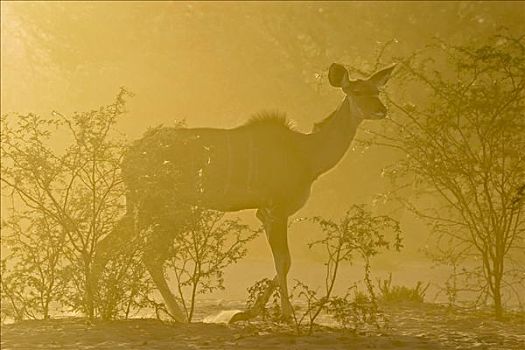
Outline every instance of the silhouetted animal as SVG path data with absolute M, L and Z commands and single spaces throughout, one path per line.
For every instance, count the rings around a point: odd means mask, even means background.
M 186 318 L 169 288 L 163 273 L 163 267 L 172 241 L 184 227 L 186 215 L 196 206 L 223 211 L 235 211 L 243 209 L 256 209 L 258 218 L 262 221 L 272 250 L 277 274 L 275 280 L 280 287 L 282 310 L 284 317 L 291 315 L 291 306 L 288 298 L 287 277 L 291 262 L 287 239 L 287 218 L 303 206 L 309 197 L 312 183 L 322 174 L 334 167 L 347 151 L 359 125 L 365 119 L 383 119 L 387 110 L 378 97 L 379 90 L 388 80 L 394 67 L 387 68 L 376 73 L 366 80 L 350 80 L 346 69 L 341 65 L 333 63 L 329 71 L 329 80 L 332 86 L 341 88 L 346 97 L 335 111 L 316 125 L 311 133 L 305 134 L 295 131 L 281 114 L 262 114 L 233 129 L 163 127 L 151 130 L 141 139 L 134 142 L 125 156 L 122 166 L 123 179 L 127 187 L 127 201 L 128 213 L 113 233 L 100 243 L 93 268 L 91 285 L 93 289 L 117 241 L 124 242 L 146 227 L 151 231 L 144 246 L 143 260 L 165 301 L 169 311 L 176 320 L 184 322 Z

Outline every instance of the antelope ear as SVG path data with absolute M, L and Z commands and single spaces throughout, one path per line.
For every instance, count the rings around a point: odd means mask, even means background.
M 395 64 L 390 67 L 389 67 L 377 72 L 371 76 L 368 80 L 369 82 L 373 83 L 376 87 L 380 88 L 384 86 L 389 79 L 391 75 L 392 72 L 396 66 Z
M 328 76 L 329 81 L 332 86 L 337 87 L 343 88 L 349 85 L 350 81 L 349 82 L 348 72 L 345 67 L 339 64 L 335 63 L 334 63 L 330 66 Z

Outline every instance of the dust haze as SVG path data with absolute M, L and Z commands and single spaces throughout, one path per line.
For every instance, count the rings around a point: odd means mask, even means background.
M 131 347 L 266 348 L 464 348 L 517 349 L 524 345 L 525 243 L 524 201 L 525 93 L 525 4 L 518 2 L 37 2 L 2 2 L 1 104 L 2 127 L 2 347 L 49 346 L 68 348 L 77 337 L 85 347 L 114 348 L 122 340 Z M 83 327 L 93 333 L 90 339 L 77 332 Z M 34 336 L 25 340 L 23 330 L 34 329 Z M 53 333 L 57 322 L 64 331 Z

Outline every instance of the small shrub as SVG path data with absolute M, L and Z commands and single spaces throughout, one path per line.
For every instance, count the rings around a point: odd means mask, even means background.
M 88 283 L 93 261 L 99 242 L 112 231 L 115 221 L 124 211 L 123 197 L 125 190 L 120 175 L 120 163 L 125 147 L 123 137 L 116 129 L 117 120 L 126 112 L 126 98 L 132 95 L 122 87 L 113 102 L 97 109 L 85 112 L 75 112 L 67 117 L 54 111 L 51 116 L 46 117 L 31 113 L 3 115 L 0 119 L 1 129 L 1 175 L 2 188 L 12 199 L 11 210 L 7 217 L 15 226 L 8 223 L 11 242 L 5 241 L 10 248 L 14 247 L 19 250 L 13 253 L 16 260 L 9 259 L 21 274 L 12 282 L 21 283 L 27 290 L 23 295 L 30 298 L 26 314 L 32 308 L 34 317 L 50 318 L 49 305 L 56 302 L 70 306 L 75 311 L 81 311 L 91 318 L 95 316 L 94 289 Z M 57 134 L 65 137 L 67 144 L 59 148 L 54 145 Z M 18 214 L 23 214 L 29 223 L 20 225 L 16 222 Z
M 427 283 L 424 287 L 422 282 L 419 280 L 414 288 L 403 286 L 392 286 L 392 274 L 389 274 L 389 278 L 386 280 L 378 280 L 378 287 L 381 293 L 380 298 L 381 301 L 387 303 L 399 303 L 406 302 L 419 303 L 423 303 L 426 291 L 431 283 Z
M 296 295 L 306 301 L 307 309 L 300 315 L 293 315 L 296 322 L 297 333 L 301 333 L 302 321 L 308 320 L 307 333 L 311 334 L 315 325 L 315 321 L 322 312 L 332 312 L 336 320 L 343 321 L 353 317 L 350 311 L 357 310 L 364 316 L 360 319 L 381 328 L 378 317 L 380 313 L 377 306 L 374 288 L 371 282 L 371 259 L 383 250 L 388 250 L 392 245 L 397 251 L 402 247 L 400 234 L 401 230 L 397 221 L 387 216 L 374 216 L 361 205 L 355 205 L 338 221 L 329 220 L 317 217 L 313 218 L 313 222 L 318 223 L 325 235 L 324 239 L 309 244 L 310 248 L 316 245 L 323 246 L 327 254 L 325 285 L 325 291 L 324 296 L 318 297 L 317 292 L 300 282 L 296 285 L 299 291 Z M 350 301 L 348 291 L 345 297 L 337 297 L 332 295 L 340 265 L 345 262 L 352 262 L 355 254 L 365 262 L 363 280 L 365 284 L 367 293 L 366 298 L 362 298 L 360 293 L 355 294 L 354 300 Z M 393 242 L 387 240 L 384 233 L 386 231 L 393 233 Z M 359 321 L 353 324 L 358 326 Z
M 343 329 L 350 330 L 355 332 L 370 325 L 380 329 L 385 327 L 387 323 L 387 319 L 383 313 L 379 311 L 374 301 L 364 292 L 354 291 L 353 301 L 348 292 L 344 297 L 335 297 L 330 300 L 328 311 Z
M 12 210 L 10 217 L 2 224 L 2 243 L 9 249 L 6 257 L 2 259 L 1 288 L 2 309 L 8 305 L 8 316 L 16 321 L 27 319 L 47 319 L 51 317 L 50 307 L 53 303 L 60 302 L 64 299 L 66 288 L 65 270 L 61 265 L 63 258 L 63 247 L 65 243 L 64 236 L 56 226 L 49 223 L 44 217 L 36 215 L 29 211 L 19 216 Z
M 399 223 L 388 216 L 373 216 L 362 206 L 353 206 L 340 221 L 334 221 L 316 217 L 311 220 L 319 225 L 325 235 L 323 239 L 310 243 L 308 247 L 321 246 L 325 250 L 327 258 L 325 263 L 326 271 L 324 293 L 320 293 L 304 283 L 296 280 L 290 295 L 292 303 L 304 305 L 304 307 L 294 307 L 292 315 L 295 328 L 297 334 L 312 334 L 319 316 L 328 313 L 345 328 L 351 324 L 354 330 L 361 327 L 365 323 L 374 325 L 379 328 L 385 324 L 384 316 L 378 311 L 374 289 L 371 283 L 371 258 L 380 253 L 382 249 L 389 249 L 392 244 L 397 251 L 402 247 L 401 243 Z M 352 262 L 355 254 L 365 261 L 364 281 L 367 294 L 356 292 L 352 301 L 349 292 L 343 297 L 333 295 L 334 287 L 342 262 Z M 254 317 L 261 313 L 252 305 L 257 305 L 262 300 L 265 304 L 270 296 L 268 291 L 275 288 L 275 284 L 266 284 L 261 281 L 249 289 L 251 302 L 247 303 L 252 309 L 242 313 L 250 317 Z M 393 243 L 385 239 L 384 231 L 391 231 L 394 235 Z M 260 298 L 263 294 L 266 298 Z M 236 318 L 247 319 L 248 317 Z
M 108 266 L 101 277 L 97 294 L 97 302 L 98 314 L 104 319 L 113 319 L 122 318 L 127 319 L 132 316 L 137 314 L 142 310 L 152 306 L 147 296 L 154 291 L 154 286 L 149 276 L 146 272 L 145 266 L 140 262 L 140 256 L 141 252 L 138 249 L 133 252 L 122 252 L 109 262 Z
M 251 230 L 249 226 L 241 223 L 240 219 L 224 219 L 224 213 L 210 210 L 202 210 L 194 207 L 191 221 L 188 225 L 188 229 L 175 239 L 173 247 L 173 255 L 169 262 L 175 276 L 178 296 L 189 321 L 191 321 L 194 314 L 196 295 L 213 292 L 218 289 L 224 289 L 223 270 L 228 266 L 236 262 L 246 255 L 246 244 L 257 236 L 258 231 Z
M 317 291 L 312 289 L 304 283 L 298 280 L 296 280 L 290 296 L 292 301 L 301 301 L 306 306 L 302 311 L 299 307 L 294 307 L 292 315 L 297 335 L 304 333 L 311 334 L 315 325 L 315 321 L 322 311 L 325 311 L 329 299 L 326 295 L 322 297 L 318 296 Z

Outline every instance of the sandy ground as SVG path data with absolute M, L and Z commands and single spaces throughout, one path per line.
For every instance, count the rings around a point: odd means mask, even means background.
M 52 320 L 25 321 L 2 326 L 1 349 L 187 349 L 363 349 L 525 349 L 525 325 L 523 315 L 511 317 L 504 321 L 496 321 L 480 313 L 462 312 L 458 310 L 451 312 L 442 307 L 431 305 L 418 306 L 399 306 L 388 308 L 392 327 L 384 333 L 360 333 L 354 334 L 331 328 L 321 328 L 310 336 L 296 336 L 290 329 L 284 330 L 275 325 L 254 322 L 234 325 L 201 323 L 183 324 L 172 324 L 150 319 L 137 319 L 113 321 L 96 321 L 92 323 L 83 318 L 68 318 Z

